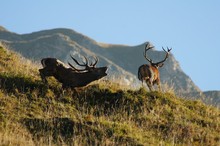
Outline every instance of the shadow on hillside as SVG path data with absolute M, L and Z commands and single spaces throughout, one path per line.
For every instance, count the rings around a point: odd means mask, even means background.
M 46 144 L 51 140 L 54 143 L 59 145 L 63 145 L 64 143 L 72 146 L 77 137 L 78 141 L 82 141 L 88 144 L 89 145 L 93 145 L 94 143 L 94 137 L 99 139 L 101 135 L 99 131 L 92 129 L 89 125 L 82 123 L 75 122 L 72 120 L 68 118 L 60 118 L 40 119 L 36 118 L 32 119 L 30 118 L 26 118 L 22 120 L 22 124 L 27 128 L 32 135 L 35 143 L 38 144 L 38 142 L 42 142 Z M 89 137 L 85 140 L 80 140 L 81 136 L 85 137 Z M 93 135 L 92 137 L 90 136 Z
M 78 127 L 78 129 L 81 125 L 78 124 L 67 118 L 55 118 L 46 120 L 42 119 L 29 119 L 27 118 L 23 120 L 23 122 L 24 124 L 36 140 L 37 142 L 41 137 L 52 136 L 54 142 L 57 143 L 59 140 L 59 136 L 66 142 L 70 142 L 70 140 L 73 136 L 73 131 L 74 127 Z
M 43 86 L 44 85 L 39 82 L 35 82 L 33 81 L 29 78 L 22 77 L 18 76 L 9 76 L 0 74 L 0 88 L 4 89 L 9 92 L 11 92 L 15 90 L 16 89 L 22 92 L 25 92 L 29 90 L 34 90 L 32 89 L 43 87 Z
M 99 85 L 91 85 L 83 92 L 79 93 L 79 96 L 75 97 L 73 101 L 77 101 L 77 103 L 76 107 L 79 111 L 83 111 L 85 107 L 87 109 L 85 110 L 91 109 L 91 110 L 95 109 L 99 109 L 92 112 L 95 116 L 109 115 L 113 115 L 118 113 L 125 112 L 123 113 L 129 116 L 129 115 L 134 112 L 138 113 L 143 112 L 143 107 L 144 105 L 149 103 L 148 101 L 154 102 L 156 97 L 156 96 L 152 95 L 152 96 L 144 90 L 145 91 L 139 90 L 135 91 L 129 90 L 125 91 L 121 90 L 119 90 L 116 92 L 112 91 L 109 89 L 105 89 L 99 88 Z M 146 106 L 150 109 L 151 105 Z M 145 98 L 146 95 L 149 95 L 148 98 Z

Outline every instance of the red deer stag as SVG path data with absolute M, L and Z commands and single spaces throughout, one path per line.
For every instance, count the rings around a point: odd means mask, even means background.
M 145 47 L 145 49 L 144 56 L 147 61 L 151 63 L 149 64 L 144 64 L 139 67 L 138 72 L 138 78 L 141 82 L 142 80 L 142 86 L 144 82 L 145 81 L 150 91 L 152 91 L 153 87 L 154 84 L 156 83 L 160 91 L 161 91 L 160 80 L 159 67 L 162 67 L 164 64 L 169 55 L 169 53 L 172 49 L 171 47 L 170 50 L 167 46 L 167 52 L 162 46 L 162 48 L 166 53 L 165 58 L 163 60 L 156 63 L 155 63 L 150 59 L 147 57 L 146 52 L 154 47 L 149 45 L 151 44 L 147 43 Z
M 76 59 L 71 56 L 74 62 L 80 66 L 86 67 L 83 69 L 79 69 L 75 68 L 72 64 L 68 63 L 69 64 L 71 68 L 67 67 L 64 63 L 59 60 L 55 58 L 45 58 L 41 60 L 41 63 L 43 67 L 42 69 L 39 69 L 40 75 L 44 83 L 47 83 L 46 77 L 52 76 L 62 83 L 62 87 L 65 88 L 69 88 L 81 87 L 85 86 L 90 83 L 96 80 L 98 80 L 107 75 L 106 73 L 107 69 L 107 67 L 101 67 L 97 68 L 95 67 L 98 61 L 98 58 L 95 58 L 95 63 L 90 63 L 90 65 L 88 65 L 88 59 L 85 57 L 84 57 L 86 62 L 85 62 L 82 64 L 79 63 Z

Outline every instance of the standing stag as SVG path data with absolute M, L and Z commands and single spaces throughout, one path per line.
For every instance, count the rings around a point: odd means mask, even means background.
M 166 53 L 165 58 L 163 60 L 156 63 L 153 62 L 152 59 L 149 59 L 146 54 L 147 51 L 153 48 L 153 46 L 150 46 L 150 43 L 147 43 L 145 47 L 145 49 L 144 56 L 147 61 L 151 63 L 149 64 L 144 64 L 139 67 L 138 72 L 138 78 L 141 82 L 142 80 L 142 86 L 144 82 L 145 81 L 150 91 L 152 91 L 153 87 L 154 84 L 156 83 L 160 91 L 161 91 L 160 80 L 159 67 L 162 67 L 164 64 L 169 55 L 169 53 L 172 49 L 171 47 L 170 50 L 167 46 L 167 52 L 162 46 L 162 48 Z
M 97 68 L 95 67 L 98 62 L 98 58 L 95 58 L 95 62 L 88 65 L 89 63 L 88 59 L 85 57 L 84 56 L 85 60 L 86 61 L 81 64 L 74 58 L 71 55 L 71 57 L 76 64 L 82 67 L 84 67 L 84 69 L 79 69 L 75 68 L 72 64 L 68 63 L 70 66 L 70 68 L 65 65 L 64 63 L 59 60 L 55 58 L 45 58 L 41 60 L 41 63 L 43 67 L 42 69 L 39 69 L 40 75 L 44 83 L 47 83 L 46 77 L 52 76 L 58 80 L 62 85 L 63 88 L 66 88 L 71 87 L 69 88 L 81 87 L 85 86 L 90 83 L 96 80 L 98 80 L 107 75 L 106 73 L 107 69 L 107 67 L 101 67 Z

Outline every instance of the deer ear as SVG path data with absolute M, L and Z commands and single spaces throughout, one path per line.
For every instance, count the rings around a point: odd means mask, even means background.
M 165 63 L 160 63 L 159 62 L 158 67 L 162 67 L 164 64 Z

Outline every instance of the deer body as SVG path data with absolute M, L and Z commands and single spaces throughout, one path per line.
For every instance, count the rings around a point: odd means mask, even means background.
M 144 64 L 139 67 L 138 72 L 138 78 L 141 82 L 142 80 L 142 86 L 144 82 L 145 81 L 150 91 L 154 90 L 153 89 L 154 84 L 157 84 L 158 87 L 161 92 L 160 79 L 159 67 L 161 67 L 163 66 L 163 62 L 165 62 L 168 57 L 169 53 L 170 52 L 172 48 L 170 50 L 168 47 L 166 52 L 164 48 L 163 49 L 166 53 L 165 59 L 159 62 L 155 63 L 153 63 L 153 61 L 151 59 L 147 58 L 146 54 L 146 52 L 150 49 L 154 47 L 150 46 L 152 47 L 148 46 L 151 45 L 148 43 L 145 48 L 144 56 L 146 59 L 146 60 L 150 62 L 150 64 Z
M 151 92 L 152 90 L 152 88 L 155 83 L 158 85 L 159 90 L 161 90 L 160 83 L 160 77 L 158 69 L 156 67 L 146 64 L 142 65 L 141 65 L 138 70 L 138 78 L 141 82 L 142 80 L 142 86 L 144 82 L 145 81 L 150 90 Z
M 97 62 L 91 66 L 88 66 L 88 59 L 86 64 L 78 64 L 81 66 L 85 66 L 86 68 L 87 69 L 79 70 L 72 66 L 71 64 L 71 68 L 65 66 L 65 64 L 58 60 L 54 58 L 45 58 L 41 60 L 41 61 L 43 68 L 41 69 L 39 69 L 40 75 L 42 79 L 43 82 L 47 83 L 46 77 L 52 76 L 57 79 L 61 84 L 62 82 L 62 87 L 64 88 L 71 87 L 69 88 L 81 87 L 86 86 L 86 85 L 107 75 L 106 73 L 107 67 L 94 68 Z

